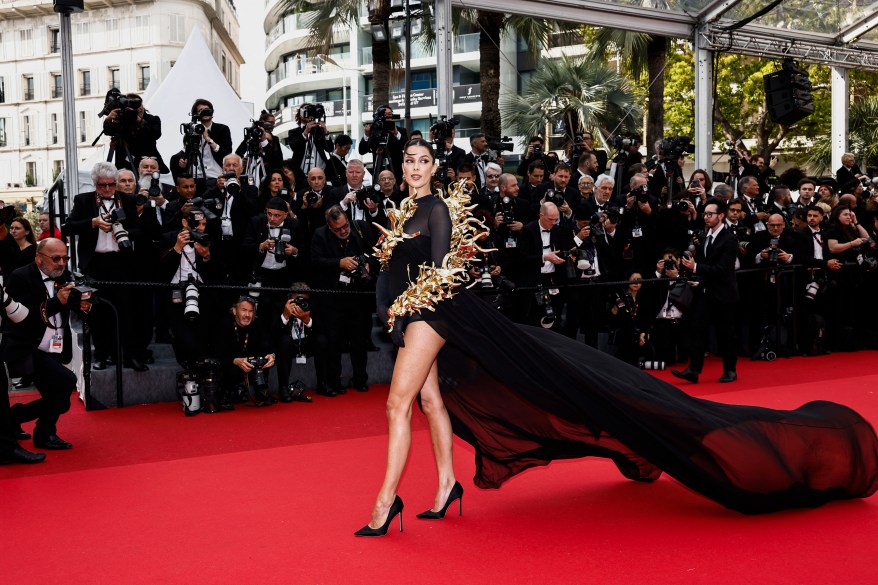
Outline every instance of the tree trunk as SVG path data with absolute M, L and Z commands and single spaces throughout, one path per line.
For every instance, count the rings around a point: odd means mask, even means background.
M 479 48 L 480 52 L 480 81 L 482 108 L 481 121 L 481 130 L 488 136 L 500 137 L 502 132 L 499 108 L 500 76 L 500 34 L 504 21 L 504 16 L 500 13 L 479 11 L 477 20 L 480 28 Z
M 390 99 L 391 57 L 389 34 L 386 40 L 381 42 L 372 39 L 373 77 L 373 107 L 388 103 Z M 387 31 L 388 19 L 390 12 L 390 0 L 381 0 L 380 14 L 380 22 Z
M 648 97 L 648 113 L 646 129 L 646 138 L 647 152 L 652 153 L 654 143 L 662 138 L 664 134 L 664 71 L 667 53 L 667 37 L 653 36 L 647 47 L 649 88 Z

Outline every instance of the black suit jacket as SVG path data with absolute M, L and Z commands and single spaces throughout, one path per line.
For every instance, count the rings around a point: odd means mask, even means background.
M 533 221 L 523 227 L 519 241 L 519 253 L 521 262 L 518 270 L 519 285 L 526 286 L 534 286 L 539 283 L 544 253 L 550 250 L 543 250 L 540 221 Z M 571 250 L 574 246 L 571 231 L 556 224 L 551 229 L 549 237 L 551 250 Z M 565 278 L 563 265 L 555 265 L 555 273 L 559 282 L 563 282 Z
M 723 304 L 731 304 L 737 302 L 738 298 L 737 284 L 734 267 L 738 248 L 737 239 L 729 229 L 724 227 L 715 238 L 706 256 L 704 252 L 704 242 L 697 247 L 695 256 L 696 268 L 696 275 L 701 279 L 700 290 L 708 299 Z
M 261 214 L 252 217 L 249 223 L 247 233 L 243 241 L 243 246 L 254 269 L 259 268 L 265 259 L 267 252 L 259 251 L 259 245 L 270 237 L 267 218 L 265 214 Z M 303 246 L 303 228 L 297 218 L 287 217 L 280 228 L 289 230 L 291 238 L 290 244 L 298 250 L 297 257 L 286 256 L 285 260 L 286 266 L 285 270 L 289 277 L 295 279 L 300 275 L 303 268 L 302 264 L 305 260 Z
M 96 192 L 85 192 L 75 196 L 72 210 L 62 229 L 63 233 L 68 236 L 78 235 L 77 242 L 78 268 L 84 271 L 88 270 L 89 263 L 94 255 L 98 239 L 99 228 L 92 227 L 91 221 L 99 215 L 97 197 Z M 129 233 L 136 232 L 138 221 L 134 196 L 117 192 L 115 194 L 117 205 L 121 205 L 127 218 L 121 223 Z
M 7 277 L 6 288 L 11 298 L 27 307 L 29 314 L 21 323 L 13 323 L 9 319 L 5 319 L 2 346 L 3 360 L 19 368 L 28 361 L 33 351 L 39 351 L 38 347 L 48 326 L 42 316 L 44 310 L 47 317 L 61 315 L 64 341 L 60 356 L 63 363 L 69 363 L 72 358 L 72 339 L 69 323 L 69 308 L 60 302 L 57 297 L 49 298 L 44 283 L 42 274 L 34 262 L 16 270 Z M 66 272 L 59 279 L 60 283 L 70 281 L 70 274 Z M 30 373 L 25 371 L 17 370 L 20 374 Z
M 213 141 L 218 145 L 218 151 L 211 150 L 212 155 L 217 164 L 222 168 L 223 162 L 223 158 L 227 155 L 232 153 L 232 143 L 231 132 L 228 126 L 214 122 L 208 130 L 208 134 Z
M 144 113 L 143 121 L 135 130 L 126 136 L 122 136 L 121 129 L 121 118 L 116 118 L 115 120 L 105 119 L 103 126 L 105 134 L 112 136 L 111 147 L 115 152 L 115 164 L 118 169 L 127 168 L 137 173 L 137 166 L 141 158 L 146 156 L 155 157 L 160 168 L 161 173 L 165 174 L 171 172 L 163 160 L 156 144 L 162 134 L 161 121 L 159 117 L 148 113 Z M 127 154 L 130 154 L 134 166 L 128 162 Z
M 325 225 L 317 228 L 313 235 L 310 248 L 314 283 L 317 288 L 336 289 L 341 287 L 339 279 L 340 273 L 339 260 L 345 257 L 361 254 L 371 254 L 375 241 L 370 225 L 362 221 L 352 222 L 351 235 L 349 239 L 348 248 L 344 249 L 339 240 Z M 372 275 L 377 275 L 377 262 L 370 262 L 370 270 Z
M 291 160 L 292 165 L 296 171 L 296 189 L 301 189 L 307 187 L 307 177 L 301 168 L 309 138 L 304 137 L 304 127 L 298 127 L 290 131 L 288 135 L 288 144 L 293 152 Z M 332 140 L 325 136 L 321 140 L 313 141 L 317 154 L 324 164 L 327 169 L 331 166 L 328 160 L 328 153 L 334 151 Z M 327 174 L 332 170 L 327 170 Z

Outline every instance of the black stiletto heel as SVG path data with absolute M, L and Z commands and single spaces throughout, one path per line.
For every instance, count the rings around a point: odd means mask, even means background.
M 399 514 L 399 528 L 401 533 L 403 529 L 402 513 L 404 505 L 400 497 L 397 495 L 388 512 L 387 518 L 384 524 L 378 528 L 371 528 L 368 524 L 354 533 L 355 536 L 366 537 L 376 537 L 386 535 L 389 527 L 395 516 Z
M 415 517 L 423 519 L 441 519 L 445 517 L 447 510 L 455 500 L 459 500 L 459 515 L 462 515 L 462 498 L 464 490 L 459 482 L 456 481 L 444 505 L 440 511 L 436 512 L 432 511 L 432 509 L 419 514 Z

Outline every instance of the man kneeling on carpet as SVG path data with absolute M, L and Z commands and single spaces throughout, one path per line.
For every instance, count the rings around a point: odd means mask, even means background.
M 221 371 L 221 385 L 223 394 L 227 396 L 236 394 L 258 406 L 267 406 L 273 404 L 268 387 L 268 374 L 265 370 L 274 366 L 275 357 L 267 330 L 255 316 L 256 301 L 248 296 L 242 296 L 233 305 L 231 315 L 226 317 L 220 325 L 218 333 L 218 349 Z
M 27 403 L 14 405 L 8 414 L 13 426 L 36 419 L 33 435 L 34 446 L 41 449 L 64 450 L 72 448 L 72 444 L 58 437 L 56 428 L 59 417 L 70 409 L 70 395 L 76 390 L 77 379 L 71 370 L 64 366 L 72 360 L 72 338 L 69 324 L 70 300 L 74 285 L 66 268 L 69 258 L 66 243 L 54 238 L 48 238 L 38 242 L 35 261 L 16 270 L 7 279 L 6 288 L 8 295 L 26 309 L 26 315 L 17 321 L 11 317 L 4 322 L 2 349 L 2 356 L 12 377 L 30 376 L 40 395 L 38 399 Z M 89 301 L 83 299 L 76 308 L 87 312 L 90 307 Z M 26 462 L 20 457 L 15 457 L 16 461 Z

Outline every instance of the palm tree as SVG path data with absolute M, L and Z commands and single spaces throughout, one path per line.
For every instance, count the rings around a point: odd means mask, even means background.
M 603 28 L 596 30 L 591 54 L 595 57 L 604 57 L 610 50 L 617 50 L 621 58 L 624 69 L 636 80 L 647 74 L 647 102 L 646 143 L 650 152 L 652 145 L 664 135 L 664 73 L 669 45 L 667 38 L 616 29 Z
M 568 142 L 575 132 L 598 127 L 607 134 L 621 122 L 620 132 L 630 131 L 638 126 L 641 113 L 636 104 L 636 98 L 628 80 L 608 67 L 603 62 L 587 57 L 571 57 L 565 56 L 560 59 L 543 59 L 521 95 L 511 94 L 502 101 L 500 107 L 506 122 L 513 133 L 528 136 L 543 134 L 548 123 L 553 126 L 563 123 L 567 130 Z
M 277 5 L 282 12 L 311 13 L 305 22 L 309 29 L 308 45 L 315 54 L 328 53 L 333 43 L 333 27 L 337 24 L 344 24 L 354 31 L 359 29 L 360 0 L 285 0 Z M 390 98 L 390 84 L 394 61 L 398 62 L 398 47 L 392 47 L 390 38 L 378 42 L 373 36 L 372 41 L 373 81 L 373 103 L 377 104 L 388 103 Z M 378 25 L 383 25 L 386 31 L 390 13 L 390 0 L 369 0 L 371 23 Z M 397 55 L 396 61 L 392 57 L 394 51 Z
M 849 111 L 848 151 L 854 154 L 859 162 L 864 163 L 864 167 L 878 165 L 878 97 L 870 96 L 855 103 Z M 815 140 L 806 163 L 810 171 L 816 175 L 821 175 L 832 171 L 840 165 L 840 160 L 831 160 L 831 142 L 828 136 L 819 140 Z

